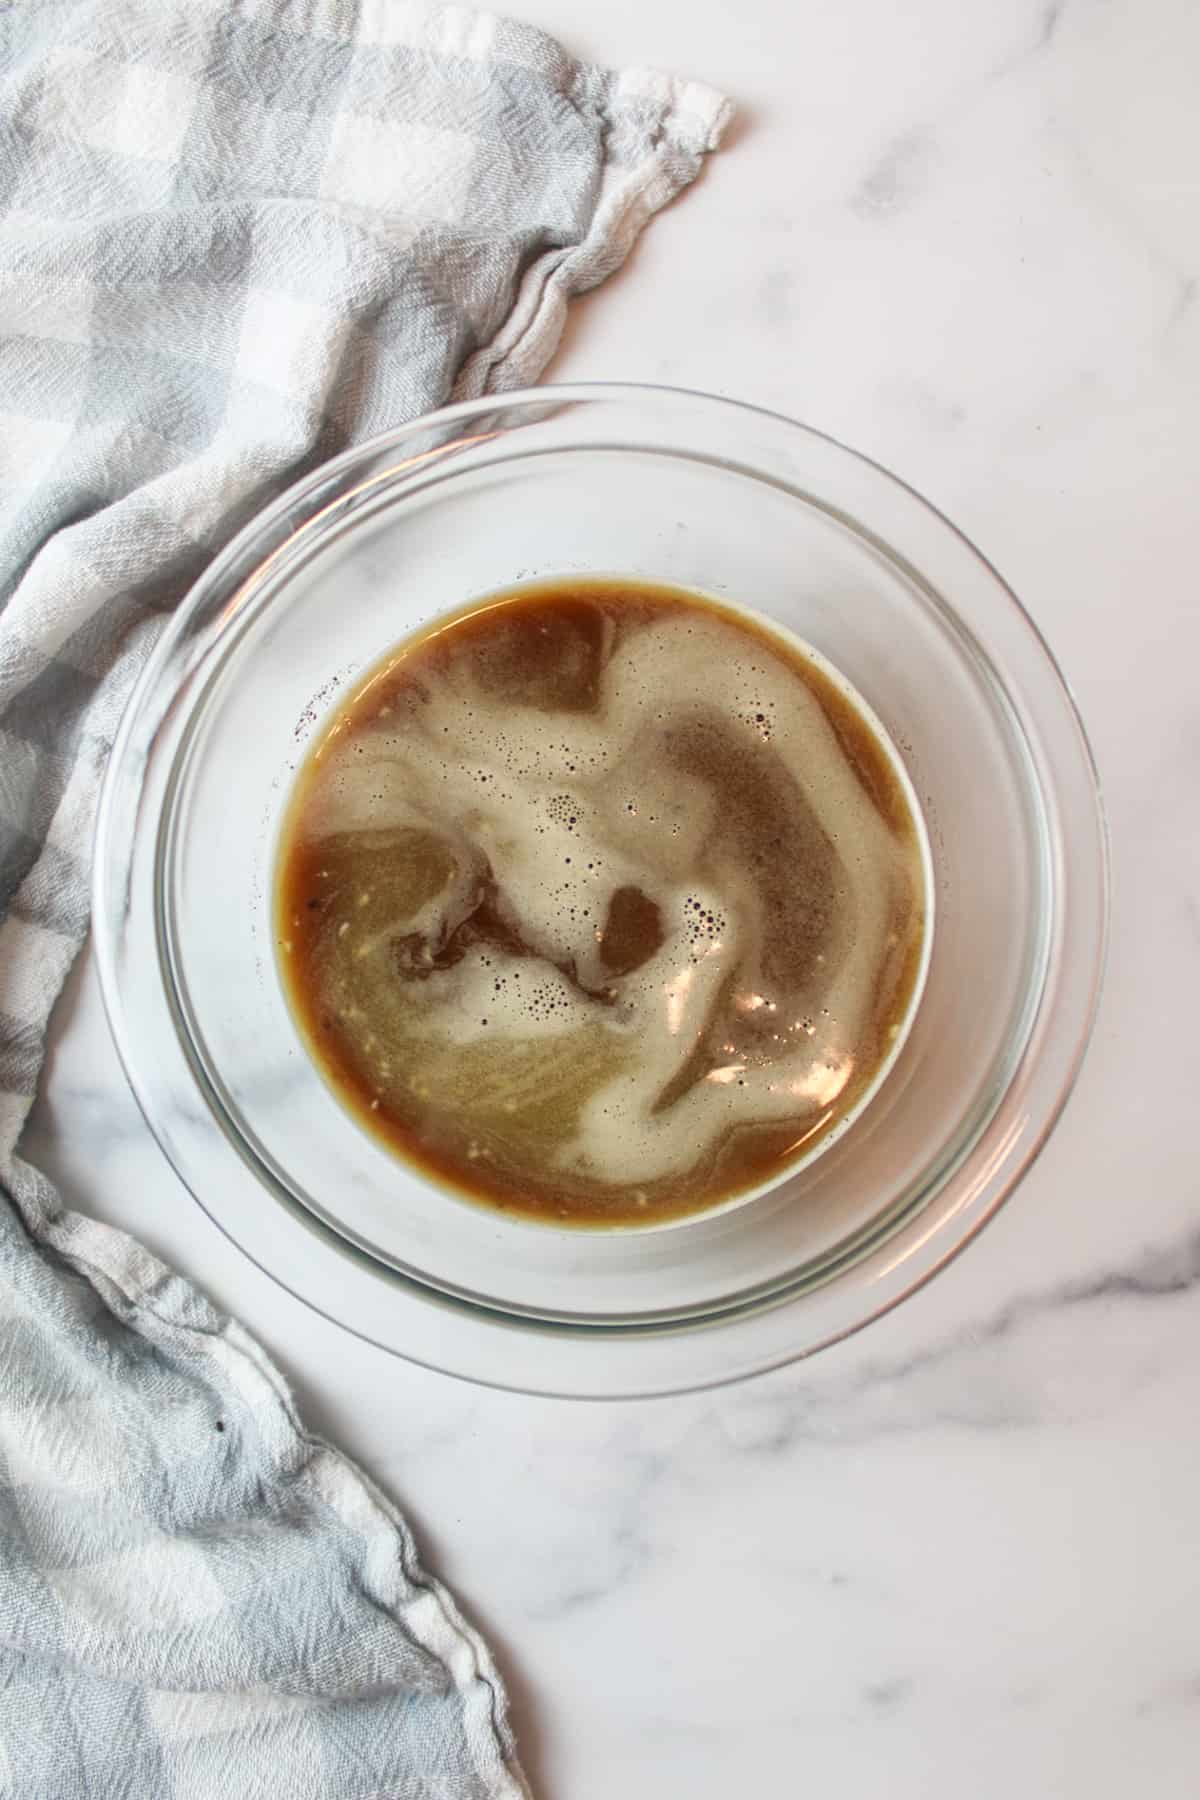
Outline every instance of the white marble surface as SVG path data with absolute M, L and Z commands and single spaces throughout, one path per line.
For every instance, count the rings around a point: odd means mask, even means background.
M 80 1204 L 133 1229 L 254 1327 L 293 1376 L 313 1423 L 354 1452 L 408 1507 L 425 1551 L 494 1638 L 511 1679 L 524 1757 L 542 1800 L 816 1793 L 828 1800 L 1051 1797 L 1055 1800 L 1183 1799 L 1200 1791 L 1200 1176 L 1195 1018 L 1200 1001 L 1200 636 L 1198 211 L 1200 11 L 1188 0 L 810 0 L 790 7 L 773 0 L 528 0 L 524 12 L 596 58 L 672 65 L 726 88 L 742 105 L 740 124 L 700 185 L 651 229 L 624 275 L 578 307 L 554 372 L 561 377 L 642 378 L 715 389 L 795 413 L 892 465 L 963 525 L 1018 589 L 1064 662 L 1091 728 L 1107 791 L 1115 851 L 1115 938 L 1100 1026 L 1075 1102 L 1028 1182 L 967 1256 L 900 1312 L 814 1363 L 714 1395 L 632 1405 L 576 1406 L 483 1393 L 393 1361 L 308 1313 L 242 1258 L 186 1196 L 142 1126 L 110 1048 L 90 966 L 72 983 L 27 1148 Z

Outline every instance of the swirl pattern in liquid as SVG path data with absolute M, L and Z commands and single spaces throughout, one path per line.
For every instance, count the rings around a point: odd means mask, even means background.
M 850 698 L 813 659 L 716 604 L 675 589 L 590 579 L 504 594 L 398 648 L 349 698 L 300 772 L 285 823 L 276 893 L 280 962 L 291 1005 L 317 1064 L 354 1113 L 393 1148 L 478 1200 L 559 1223 L 642 1225 L 706 1208 L 760 1183 L 805 1153 L 849 1112 L 886 1059 L 908 1010 L 921 960 L 927 913 L 919 828 L 888 752 Z

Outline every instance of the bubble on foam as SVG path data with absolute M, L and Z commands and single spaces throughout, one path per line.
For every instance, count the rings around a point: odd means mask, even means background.
M 733 700 L 733 715 L 763 743 L 771 742 L 775 727 L 776 717 L 773 704 L 760 689 L 742 689 Z
M 718 905 L 706 904 L 704 898 L 689 893 L 683 904 L 682 915 L 682 927 L 690 946 L 691 957 L 694 962 L 708 952 L 715 943 L 719 943 L 728 929 L 728 921 Z

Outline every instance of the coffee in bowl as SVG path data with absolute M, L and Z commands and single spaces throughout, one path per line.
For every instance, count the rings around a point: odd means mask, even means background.
M 385 1146 L 451 1191 L 506 1213 L 558 1225 L 643 1227 L 673 1222 L 755 1193 L 815 1154 L 861 1110 L 893 1063 L 919 998 L 931 926 L 928 850 L 915 798 L 896 752 L 863 702 L 815 652 L 772 626 L 697 593 L 624 579 L 565 578 L 494 595 L 398 644 L 340 704 L 298 774 L 282 825 L 274 899 L 279 965 L 290 1007 L 312 1059 L 342 1104 Z

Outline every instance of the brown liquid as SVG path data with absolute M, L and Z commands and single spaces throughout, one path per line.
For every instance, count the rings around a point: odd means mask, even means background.
M 815 662 L 741 616 L 681 590 L 588 578 L 503 594 L 398 646 L 344 704 L 298 776 L 283 834 L 275 898 L 281 969 L 291 1006 L 316 1064 L 349 1110 L 391 1149 L 470 1197 L 525 1216 L 583 1225 L 650 1223 L 703 1209 L 760 1184 L 802 1156 L 851 1111 L 887 1056 L 911 1000 L 923 950 L 926 908 L 918 830 L 888 754 L 851 699 Z

